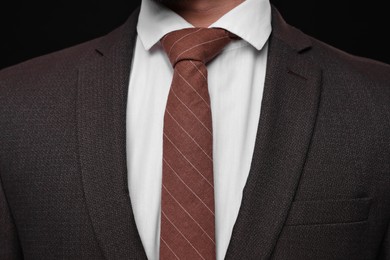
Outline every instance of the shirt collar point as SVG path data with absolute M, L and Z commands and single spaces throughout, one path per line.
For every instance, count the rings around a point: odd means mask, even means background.
M 137 30 L 139 39 L 143 46 L 146 51 L 149 51 L 152 47 L 158 43 L 159 39 L 156 39 L 159 37 L 154 37 L 153 38 L 154 34 L 145 32 L 145 30 Z
M 246 34 L 242 32 L 236 32 L 232 31 L 233 34 L 237 35 L 240 39 L 245 41 L 259 51 L 263 48 L 266 43 L 267 42 L 272 30 L 270 25 L 269 26 L 254 32 L 255 31 L 247 32 Z

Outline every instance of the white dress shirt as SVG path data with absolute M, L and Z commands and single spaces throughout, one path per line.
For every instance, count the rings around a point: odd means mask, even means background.
M 223 28 L 239 36 L 242 39 L 231 42 L 211 63 L 207 64 L 209 89 L 211 101 L 213 132 L 213 150 L 214 172 L 217 259 L 224 259 L 241 203 L 243 190 L 249 173 L 252 158 L 259 119 L 267 59 L 267 43 L 271 30 L 271 8 L 268 0 L 246 0 L 210 26 Z M 143 0 L 137 28 L 138 32 L 130 78 L 127 107 L 127 145 L 128 181 L 132 206 L 136 223 L 148 259 L 159 259 L 160 229 L 160 210 L 162 174 L 163 117 L 173 73 L 173 69 L 159 42 L 164 35 L 172 31 L 193 26 L 177 14 L 152 0 Z

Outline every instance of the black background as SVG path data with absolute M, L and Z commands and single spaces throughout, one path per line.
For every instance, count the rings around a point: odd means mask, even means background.
M 0 69 L 23 61 L 38 56 L 71 46 L 105 34 L 124 22 L 131 12 L 139 5 L 140 1 L 128 0 L 82 0 L 26 1 L 2 0 L 0 6 Z M 389 36 L 390 14 L 386 6 L 386 1 L 374 0 L 370 1 L 328 0 L 270 0 L 282 14 L 287 22 L 297 27 L 306 33 L 336 47 L 356 55 L 368 57 L 385 62 L 390 64 L 390 43 Z

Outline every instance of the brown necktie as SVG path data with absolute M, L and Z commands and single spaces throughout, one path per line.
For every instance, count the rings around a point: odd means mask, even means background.
M 169 33 L 160 40 L 174 69 L 174 73 L 164 116 L 163 145 L 163 171 L 162 186 L 160 259 L 216 259 L 215 235 L 214 192 L 212 146 L 212 123 L 209 92 L 208 92 L 206 63 L 216 56 L 231 39 L 231 34 L 223 29 L 191 28 Z

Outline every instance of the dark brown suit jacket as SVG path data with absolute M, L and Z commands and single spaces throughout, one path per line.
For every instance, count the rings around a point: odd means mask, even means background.
M 308 36 L 284 22 L 277 11 L 273 10 L 273 31 L 270 40 L 266 78 L 259 125 L 250 173 L 244 191 L 243 200 L 225 259 L 390 259 L 390 67 L 374 61 L 348 55 Z M 0 72 L 0 259 L 146 259 L 133 216 L 128 190 L 125 148 L 125 113 L 128 83 L 136 33 L 137 11 L 124 25 L 106 36 L 65 50 L 31 60 Z

